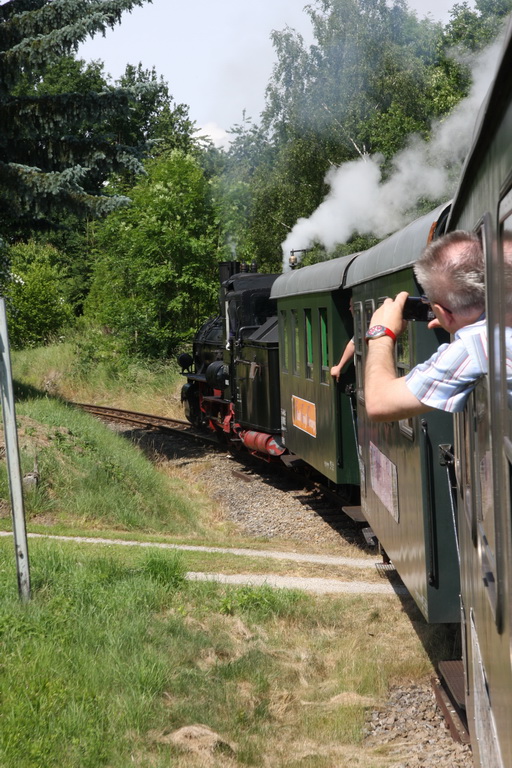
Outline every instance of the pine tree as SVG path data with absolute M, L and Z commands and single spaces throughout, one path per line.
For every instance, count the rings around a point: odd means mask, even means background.
M 49 93 L 42 85 L 45 75 L 62 57 L 72 55 L 87 37 L 115 26 L 120 20 L 122 13 L 151 0 L 8 0 L 0 5 L 0 235 L 8 233 L 11 222 L 26 222 L 28 227 L 38 221 L 48 224 L 68 212 L 91 216 L 104 214 L 128 202 L 126 198 L 110 194 L 106 182 L 110 173 L 127 169 L 133 172 L 141 171 L 142 146 L 126 146 L 107 128 L 113 115 L 127 115 L 138 88 L 151 88 L 151 84 L 128 88 L 105 87 L 98 91 L 61 93 Z

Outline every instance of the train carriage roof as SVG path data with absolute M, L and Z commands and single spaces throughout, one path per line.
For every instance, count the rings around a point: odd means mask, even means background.
M 429 213 L 413 222 L 398 232 L 366 251 L 322 262 L 287 272 L 277 278 L 273 285 L 271 292 L 271 299 L 310 294 L 331 292 L 342 288 L 349 288 L 373 278 L 412 266 L 428 243 L 432 230 L 437 226 L 445 223 L 450 207 L 450 203 L 444 203 Z
M 277 279 L 272 287 L 271 298 L 276 299 L 288 296 L 295 296 L 307 294 L 329 292 L 339 289 L 343 284 L 347 268 L 358 254 L 352 254 L 347 256 L 337 258 L 286 272 Z
M 412 266 L 418 258 L 429 241 L 432 229 L 447 216 L 450 204 L 444 203 L 426 215 L 414 221 L 407 226 L 371 248 L 359 254 L 350 265 L 347 271 L 344 287 L 349 288 L 373 278 L 388 274 Z

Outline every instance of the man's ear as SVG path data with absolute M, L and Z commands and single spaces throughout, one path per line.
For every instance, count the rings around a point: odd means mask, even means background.
M 435 315 L 439 325 L 433 325 L 436 321 L 432 321 L 429 323 L 429 327 L 443 327 L 447 332 L 452 333 L 459 329 L 459 325 L 453 313 L 436 303 L 431 306 L 435 307 Z

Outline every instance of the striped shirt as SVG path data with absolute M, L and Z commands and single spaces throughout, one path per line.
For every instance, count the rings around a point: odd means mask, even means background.
M 488 349 L 486 320 L 484 318 L 457 331 L 452 342 L 441 345 L 429 360 L 414 367 L 406 376 L 407 387 L 421 402 L 430 407 L 450 412 L 459 412 L 463 410 L 469 395 L 481 377 L 488 372 Z

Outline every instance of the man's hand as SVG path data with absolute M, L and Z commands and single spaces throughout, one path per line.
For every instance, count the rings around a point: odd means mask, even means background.
M 365 405 L 369 419 L 373 421 L 390 421 L 408 418 L 432 410 L 413 395 L 407 387 L 405 377 L 397 377 L 395 363 L 394 344 L 387 335 L 369 341 L 366 361 L 364 387 Z M 403 318 L 403 308 L 409 294 L 405 291 L 398 294 L 394 301 L 388 297 L 372 316 L 370 326 L 383 325 L 393 331 L 397 336 L 405 330 L 407 323 Z
M 408 323 L 403 318 L 403 311 L 405 302 L 409 295 L 405 290 L 397 295 L 395 299 L 387 298 L 379 308 L 374 313 L 370 321 L 370 327 L 377 325 L 382 325 L 390 329 L 398 337 L 405 329 Z

